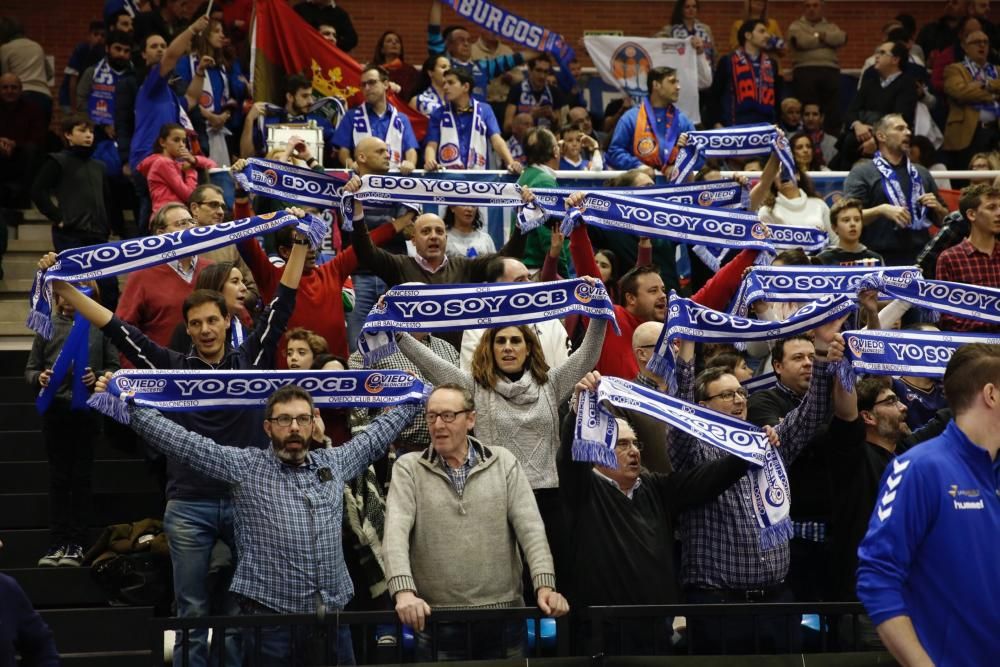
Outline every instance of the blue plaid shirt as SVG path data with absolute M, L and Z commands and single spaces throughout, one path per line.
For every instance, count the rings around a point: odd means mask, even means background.
M 469 447 L 467 456 L 462 465 L 456 468 L 450 467 L 443 457 L 437 457 L 440 465 L 448 476 L 459 497 L 463 496 L 465 486 L 468 476 L 472 470 L 478 463 L 478 456 L 472 438 L 469 438 Z
M 787 575 L 790 557 L 788 542 L 782 542 L 778 547 L 764 551 L 760 545 L 760 533 L 751 499 L 754 488 L 748 476 L 744 476 L 712 502 L 682 513 L 680 517 L 682 540 L 681 578 L 684 585 L 703 588 L 741 590 L 759 589 L 780 584 Z M 779 452 L 787 469 L 826 419 L 831 402 L 832 380 L 828 370 L 829 363 L 816 359 L 809 389 L 799 406 L 789 412 L 782 422 L 775 427 L 780 440 Z M 668 453 L 675 471 L 688 470 L 702 463 L 724 457 L 728 453 L 687 434 L 672 428 Z M 678 398 L 694 402 L 694 364 L 677 360 Z
M 203 474 L 232 484 L 239 561 L 230 590 L 281 613 L 313 613 L 321 603 L 328 609 L 342 609 L 354 593 L 344 560 L 342 546 L 342 501 L 345 484 L 363 472 L 369 464 L 383 456 L 391 443 L 424 405 L 399 406 L 376 418 L 366 430 L 338 448 L 313 450 L 302 466 L 291 466 L 278 459 L 271 447 L 266 449 L 225 447 L 179 426 L 153 409 L 130 407 L 131 427 L 148 443 L 169 456 L 177 458 Z

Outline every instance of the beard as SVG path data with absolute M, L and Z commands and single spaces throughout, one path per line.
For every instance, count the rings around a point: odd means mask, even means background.
M 271 438 L 273 448 L 277 457 L 285 463 L 297 465 L 305 460 L 308 449 L 305 438 L 299 434 L 290 434 L 284 438 L 280 439 L 272 435 Z M 287 448 L 289 444 L 298 444 L 299 447 L 291 451 Z

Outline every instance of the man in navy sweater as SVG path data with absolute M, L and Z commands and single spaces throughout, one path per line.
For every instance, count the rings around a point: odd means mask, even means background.
M 1000 618 L 1000 578 L 996 570 L 996 557 L 1000 550 L 1000 421 L 1000 345 L 972 344 L 960 348 L 951 358 L 944 376 L 945 393 L 955 417 L 940 436 L 893 460 L 883 477 L 881 491 L 866 535 L 859 548 L 858 593 L 888 650 L 903 665 L 989 665 L 1000 655 L 1000 635 L 996 630 L 996 619 Z

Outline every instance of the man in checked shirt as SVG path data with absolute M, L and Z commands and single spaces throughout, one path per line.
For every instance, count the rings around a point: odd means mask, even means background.
M 695 604 L 714 604 L 791 602 L 793 597 L 785 582 L 790 560 L 787 538 L 771 549 L 761 547 L 761 533 L 751 504 L 752 482 L 746 475 L 715 500 L 682 513 L 680 519 L 682 546 L 681 579 L 686 603 Z M 775 429 L 782 445 L 778 451 L 787 469 L 827 418 L 831 405 L 832 378 L 828 370 L 830 365 L 843 357 L 843 340 L 839 333 L 843 318 L 817 327 L 815 341 L 816 354 L 810 384 L 798 407 L 790 411 Z M 710 368 L 694 378 L 694 342 L 682 340 L 676 369 L 678 397 L 747 421 L 747 395 L 734 375 Z M 755 652 L 752 619 L 703 617 L 688 619 L 689 639 L 696 653 L 730 653 Z M 727 453 L 676 429 L 671 435 L 668 453 L 675 471 L 683 471 L 708 461 L 724 457 Z M 797 652 L 799 643 L 798 628 L 800 617 L 760 617 L 757 627 L 761 651 Z
M 322 440 L 323 423 L 309 393 L 294 384 L 275 390 L 265 406 L 263 428 L 272 443 L 269 449 L 227 447 L 183 428 L 153 409 L 129 406 L 131 427 L 150 445 L 205 475 L 232 485 L 236 522 L 236 539 L 240 557 L 230 590 L 242 598 L 241 608 L 244 614 L 318 614 L 342 610 L 353 594 L 353 586 L 344 562 L 341 537 L 343 486 L 384 455 L 389 445 L 424 406 L 411 404 L 395 407 L 374 420 L 365 431 L 338 448 L 309 450 L 309 441 Z M 258 648 L 252 630 L 244 634 L 244 651 L 253 665 L 282 667 L 294 664 L 323 664 L 326 651 L 337 655 L 338 664 L 355 664 L 349 626 L 340 626 L 337 637 L 326 640 L 301 627 L 293 636 L 290 627 L 263 627 Z M 99 379 L 96 391 L 105 391 L 107 379 Z

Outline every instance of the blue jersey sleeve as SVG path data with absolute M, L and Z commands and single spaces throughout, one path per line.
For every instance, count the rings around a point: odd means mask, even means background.
M 433 111 L 429 119 L 427 132 L 425 136 L 425 143 L 440 143 L 440 126 L 444 108 L 442 107 Z
M 882 480 L 874 512 L 871 517 L 868 530 L 858 549 L 857 595 L 876 625 L 901 615 L 910 615 L 904 596 L 914 555 L 927 533 L 933 513 L 927 499 L 929 490 L 925 472 L 912 460 L 903 460 L 896 458 L 887 468 Z
M 398 117 L 403 125 L 402 149 L 403 153 L 411 149 L 415 150 L 419 148 L 419 144 L 416 139 L 413 129 L 408 117 L 402 111 L 398 111 Z
M 484 103 L 480 103 L 479 108 L 483 119 L 487 127 L 487 138 L 501 133 L 496 117 L 489 105 Z
M 339 148 L 347 148 L 353 153 L 354 148 L 353 129 L 355 114 L 355 109 L 350 109 L 341 120 L 332 136 L 332 145 Z

